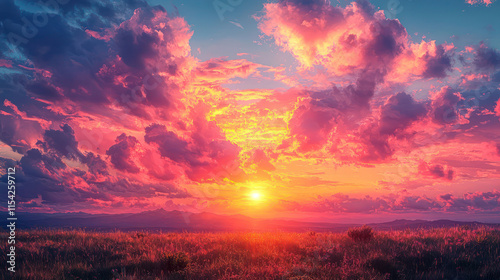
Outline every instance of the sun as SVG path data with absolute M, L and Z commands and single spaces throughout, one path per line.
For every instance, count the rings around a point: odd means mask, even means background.
M 250 194 L 250 198 L 255 201 L 257 201 L 261 200 L 261 194 L 258 192 L 253 192 Z

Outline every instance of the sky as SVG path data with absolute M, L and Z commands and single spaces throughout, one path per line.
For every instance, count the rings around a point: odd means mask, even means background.
M 449 219 L 469 221 L 500 222 L 500 36 L 500 3 L 490 0 L 415 0 L 357 1 L 293 0 L 271 1 L 225 0 L 206 1 L 156 0 L 97 1 L 93 0 L 12 1 L 0 1 L 0 186 L 7 188 L 6 168 L 16 167 L 16 195 L 19 211 L 40 212 L 128 213 L 159 209 L 310 221 L 349 222 L 379 222 L 397 219 Z

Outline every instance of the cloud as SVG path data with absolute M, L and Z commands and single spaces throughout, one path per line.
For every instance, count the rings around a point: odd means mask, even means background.
M 186 174 L 191 180 L 200 181 L 232 177 L 237 176 L 241 171 L 239 165 L 238 155 L 240 151 L 239 147 L 224 138 L 220 129 L 216 126 L 214 122 L 210 122 L 196 116 L 193 122 L 192 133 L 185 139 L 183 139 L 173 132 L 168 130 L 164 125 L 154 124 L 146 128 L 145 141 L 149 144 L 155 144 L 160 155 L 186 167 Z
M 144 199 L 161 196 L 169 198 L 186 198 L 191 196 L 186 190 L 178 188 L 173 184 L 163 184 L 144 182 L 129 178 L 120 178 L 110 175 L 106 170 L 106 163 L 98 156 L 88 153 L 84 161 L 89 167 L 88 172 L 65 164 L 57 154 L 46 154 L 37 149 L 31 149 L 23 156 L 20 161 L 7 163 L 8 159 L 0 158 L 0 162 L 9 164 L 9 166 L 16 166 L 16 183 L 18 187 L 17 197 L 21 207 L 26 207 L 24 202 L 33 202 L 33 200 L 40 200 L 37 204 L 40 208 L 47 206 L 53 210 L 82 210 L 78 207 L 92 207 L 99 204 L 114 201 L 121 201 L 126 198 L 142 197 Z M 6 182 L 6 174 L 1 177 Z
M 170 17 L 162 7 L 150 7 L 141 1 L 130 1 L 125 4 L 116 4 L 112 1 L 100 3 L 92 1 L 84 1 L 88 4 L 78 3 L 62 6 L 59 14 L 53 14 L 43 28 L 39 28 L 34 36 L 18 47 L 25 59 L 16 62 L 25 65 L 33 62 L 34 69 L 40 69 L 50 74 L 30 73 L 27 69 L 24 74 L 31 77 L 20 82 L 25 91 L 26 98 L 34 97 L 43 102 L 62 114 L 69 115 L 76 111 L 116 118 L 117 110 L 121 116 L 128 115 L 149 119 L 156 113 L 147 107 L 162 107 L 174 112 L 176 105 L 173 96 L 178 92 L 183 75 L 191 70 L 191 62 L 189 40 L 192 34 L 184 20 L 177 17 Z M 18 19 L 15 23 L 6 25 L 5 34 L 18 34 L 21 23 Z M 88 28 L 106 33 L 109 38 L 101 39 L 89 35 Z M 95 10 L 97 18 L 82 16 Z M 28 19 L 34 16 L 28 12 L 23 11 Z M 138 6 L 137 10 L 130 9 L 133 5 Z M 82 26 L 74 26 L 74 20 Z
M 451 55 L 447 54 L 444 46 L 442 45 L 437 46 L 434 54 L 426 54 L 424 57 L 426 61 L 426 67 L 422 75 L 425 78 L 442 78 L 446 77 L 448 72 L 452 69 L 451 59 Z
M 500 54 L 497 50 L 490 48 L 483 43 L 476 48 L 475 56 L 473 62 L 474 67 L 479 71 L 485 71 L 492 72 L 500 67 Z
M 106 153 L 111 158 L 111 162 L 115 168 L 119 170 L 124 171 L 131 173 L 138 173 L 140 170 L 138 166 L 134 162 L 133 156 L 135 150 L 138 149 L 135 147 L 140 145 L 136 138 L 132 136 L 128 136 L 124 134 L 119 135 L 115 141 L 116 143 L 107 150 Z
M 404 130 L 413 122 L 426 114 L 426 109 L 424 105 L 415 101 L 413 97 L 403 92 L 402 92 L 390 97 L 386 103 L 381 108 L 381 112 L 379 124 L 379 133 L 385 135 L 390 135 Z
M 495 111 L 495 115 L 500 117 L 500 99 L 498 99 L 496 104 Z
M 69 159 L 81 159 L 83 156 L 78 149 L 78 143 L 75 138 L 74 131 L 68 124 L 61 125 L 61 130 L 46 130 L 43 136 L 44 142 L 39 141 L 38 144 L 48 150 L 54 151 L 57 155 L 65 157 Z
M 453 180 L 454 174 L 455 173 L 452 169 L 448 168 L 448 170 L 445 170 L 445 167 L 439 164 L 430 165 L 425 162 L 423 162 L 418 166 L 419 174 L 433 178 L 438 179 L 444 179 L 449 181 Z
M 301 66 L 300 73 L 313 68 L 325 69 L 330 77 L 315 84 L 319 88 L 305 89 L 301 95 L 305 97 L 298 105 L 289 123 L 290 138 L 283 142 L 282 147 L 293 147 L 292 142 L 298 143 L 298 152 L 308 153 L 326 148 L 339 158 L 371 162 L 384 161 L 391 157 L 394 152 L 391 142 L 401 139 L 411 138 L 411 134 L 405 133 L 413 124 L 426 116 L 428 109 L 424 102 L 417 102 L 407 93 L 392 94 L 387 103 L 380 107 L 380 116 L 371 111 L 373 104 L 380 103 L 381 97 L 375 97 L 377 90 L 391 83 L 405 83 L 424 78 L 445 78 L 451 70 L 454 45 L 448 44 L 437 45 L 434 41 L 417 43 L 411 42 L 405 29 L 398 20 L 387 19 L 381 11 L 377 11 L 368 1 L 359 1 L 351 3 L 344 8 L 331 6 L 328 1 L 280 1 L 276 3 L 269 3 L 264 5 L 263 16 L 258 17 L 260 30 L 285 51 L 290 52 L 299 62 Z
M 259 27 L 263 33 L 274 38 L 277 45 L 283 47 L 286 51 L 290 51 L 304 67 L 310 67 L 316 64 L 324 65 L 332 72 L 338 75 L 350 73 L 354 69 L 366 69 L 371 65 L 377 67 L 390 62 L 395 55 L 401 51 L 404 37 L 404 29 L 397 21 L 385 20 L 381 13 L 372 14 L 372 8 L 355 2 L 345 8 L 333 7 L 328 2 L 320 1 L 305 4 L 292 1 L 280 1 L 282 2 L 265 4 L 264 9 L 264 15 L 260 20 Z
M 143 140 L 130 135 L 143 135 L 145 127 L 152 123 L 151 119 L 164 123 L 174 123 L 172 114 L 178 119 L 189 114 L 190 109 L 180 102 L 181 91 L 192 78 L 190 74 L 197 62 L 190 55 L 189 41 L 192 32 L 184 19 L 170 15 L 161 7 L 151 7 L 144 1 L 72 1 L 64 5 L 54 5 L 48 21 L 28 39 L 22 34 L 23 18 L 31 19 L 36 14 L 9 0 L 1 2 L 0 23 L 0 45 L 2 65 L 16 70 L 1 76 L 2 90 L 0 109 L 0 140 L 22 155 L 19 164 L 20 201 L 54 210 L 77 210 L 98 205 L 129 205 L 130 199 L 138 197 L 151 198 L 155 195 L 173 198 L 188 198 L 191 194 L 176 187 L 177 182 L 163 183 L 177 178 L 177 166 L 172 168 L 143 146 Z M 19 41 L 10 43 L 16 45 L 16 56 L 5 44 L 13 36 Z M 141 170 L 145 172 L 142 178 L 135 175 Z
M 255 149 L 251 154 L 247 162 L 246 163 L 247 166 L 255 166 L 255 168 L 259 171 L 273 171 L 277 168 L 271 163 L 271 160 L 264 150 L 262 149 Z
M 90 174 L 109 175 L 107 164 L 100 156 L 101 155 L 95 155 L 91 152 L 89 152 L 82 160 L 81 158 L 82 163 L 85 163 L 89 169 Z
M 460 197 L 456 197 L 450 194 L 441 195 L 440 198 L 444 204 L 444 208 L 448 211 L 466 211 L 470 212 L 477 211 L 498 211 L 500 208 L 500 192 L 496 191 L 489 192 L 483 192 L 467 193 Z
M 365 145 L 361 158 L 364 161 L 370 162 L 383 161 L 390 157 L 395 152 L 388 141 L 392 138 L 411 138 L 412 134 L 407 134 L 406 131 L 413 123 L 425 116 L 426 112 L 425 106 L 421 103 L 415 101 L 413 97 L 403 92 L 401 92 L 390 97 L 380 109 L 380 116 L 377 123 L 373 123 L 361 129 L 361 137 Z
M 292 118 L 289 123 L 290 133 L 294 139 L 300 143 L 299 151 L 305 152 L 318 149 L 325 145 L 328 141 L 332 130 L 348 119 L 354 119 L 362 117 L 364 112 L 366 113 L 369 107 L 369 102 L 374 93 L 377 82 L 380 78 L 379 72 L 367 72 L 360 75 L 355 84 L 346 86 L 342 88 L 335 86 L 325 90 L 305 90 L 302 94 L 309 97 L 305 101 L 294 113 Z
M 264 15 L 257 18 L 259 22 L 259 27 L 264 34 L 274 39 L 276 44 L 294 55 L 303 68 L 310 68 L 316 65 L 323 66 L 330 73 L 337 76 L 356 74 L 367 70 L 380 72 L 383 76 L 387 75 L 390 81 L 404 82 L 412 76 L 427 78 L 443 78 L 451 68 L 450 45 L 440 45 L 436 46 L 434 41 L 417 44 L 409 41 L 409 37 L 405 29 L 397 19 L 387 19 L 382 11 L 378 11 L 367 1 L 359 1 L 353 2 L 344 8 L 334 7 L 327 1 L 313 1 L 305 3 L 298 1 L 281 1 L 277 3 L 269 3 L 264 5 Z
M 447 124 L 454 123 L 459 120 L 459 116 L 456 108 L 458 103 L 458 102 L 464 99 L 459 92 L 455 92 L 451 87 L 445 86 L 438 91 L 434 93 L 432 102 L 431 107 L 431 118 L 435 123 L 442 124 Z
M 382 197 L 376 198 L 368 196 L 361 198 L 356 198 L 343 194 L 339 193 L 328 197 L 320 198 L 314 202 L 303 204 L 295 203 L 284 203 L 286 210 L 297 210 L 311 212 L 322 212 L 345 213 L 364 213 L 387 212 L 407 212 L 430 211 L 434 211 L 439 209 L 440 205 L 436 202 L 426 197 L 411 196 L 403 195 L 395 197 Z
M 465 2 L 471 5 L 482 4 L 486 5 L 487 6 L 491 5 L 495 0 L 465 0 Z
M 481 212 L 492 213 L 498 213 L 500 210 L 500 192 L 496 191 L 486 192 L 467 193 L 458 198 L 450 194 L 440 195 L 435 199 L 424 196 L 401 194 L 389 196 L 374 197 L 368 196 L 361 198 L 356 198 L 345 194 L 339 193 L 326 197 L 320 197 L 314 201 L 305 203 L 301 203 L 293 201 L 282 201 L 277 205 L 277 209 L 284 211 L 326 212 L 339 213 L 395 213 L 440 212 L 457 212 L 477 213 Z
M 213 58 L 209 60 L 199 63 L 196 70 L 195 75 L 198 80 L 203 83 L 225 83 L 234 78 L 246 78 L 253 74 L 258 74 L 258 68 L 261 68 L 265 66 L 259 64 L 248 61 L 246 59 L 228 60 L 226 56 L 221 58 Z

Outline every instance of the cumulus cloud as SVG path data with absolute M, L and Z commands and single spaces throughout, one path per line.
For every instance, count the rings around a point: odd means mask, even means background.
M 454 123 L 458 120 L 459 116 L 457 110 L 457 105 L 459 101 L 463 100 L 463 98 L 459 92 L 455 92 L 451 87 L 445 86 L 440 90 L 433 95 L 432 106 L 431 104 L 432 109 L 430 113 L 433 121 L 439 124 L 447 124 Z
M 390 97 L 386 103 L 381 108 L 381 112 L 379 124 L 379 130 L 381 134 L 393 134 L 399 131 L 402 131 L 406 128 L 413 122 L 427 113 L 424 105 L 415 101 L 412 96 L 402 92 Z
M 25 70 L 26 78 L 16 82 L 23 87 L 23 94 L 37 98 L 42 108 L 49 107 L 60 114 L 69 115 L 76 111 L 116 118 L 117 113 L 145 118 L 150 118 L 156 113 L 147 107 L 159 107 L 175 110 L 176 99 L 172 97 L 179 89 L 182 77 L 190 68 L 191 61 L 189 42 L 192 33 L 184 20 L 178 17 L 172 17 L 161 7 L 150 7 L 142 1 L 131 1 L 126 4 L 117 4 L 113 1 L 96 2 L 88 1 L 87 5 L 76 3 L 62 6 L 60 13 L 54 14 L 43 28 L 39 28 L 35 36 L 17 46 L 27 60 L 17 62 L 36 71 Z M 19 32 L 22 23 L 18 19 L 6 25 L 3 35 L 12 34 L 23 35 Z M 94 37 L 84 30 L 109 33 L 109 38 L 105 39 Z M 94 17 L 80 16 L 95 10 Z M 26 18 L 32 18 L 33 14 L 23 11 Z M 82 26 L 74 26 L 73 20 L 79 22 Z M 44 119 L 48 117 L 46 112 L 39 112 L 44 114 Z M 13 98 L 14 105 L 17 100 Z
M 136 138 L 132 136 L 128 136 L 124 134 L 122 134 L 116 138 L 116 143 L 107 150 L 106 153 L 111 158 L 111 162 L 116 169 L 132 173 L 138 173 L 140 170 L 134 162 L 132 156 L 136 148 L 139 144 Z
M 280 1 L 276 3 L 269 3 L 264 5 L 264 15 L 259 18 L 259 27 L 264 34 L 273 38 L 276 44 L 294 55 L 304 68 L 309 68 L 319 64 L 324 67 L 331 73 L 338 76 L 358 73 L 365 70 L 377 71 L 387 75 L 394 81 L 398 77 L 400 82 L 412 75 L 428 78 L 436 77 L 440 78 L 445 77 L 447 72 L 451 67 L 451 60 L 449 56 L 450 47 L 443 45 L 436 46 L 434 42 L 424 42 L 417 44 L 410 42 L 406 30 L 398 20 L 386 18 L 382 11 L 378 11 L 367 1 L 359 1 L 353 2 L 344 8 L 332 6 L 328 1 L 311 1 L 306 3 L 298 1 Z
M 98 156 L 89 153 L 84 161 L 90 166 L 88 171 L 68 166 L 63 162 L 59 156 L 54 154 L 46 154 L 36 148 L 27 152 L 18 163 L 12 163 L 8 166 L 16 166 L 16 184 L 20 187 L 17 196 L 22 208 L 25 202 L 29 202 L 39 198 L 41 204 L 51 207 L 48 209 L 59 210 L 64 209 L 77 210 L 70 205 L 79 205 L 83 207 L 91 207 L 95 203 L 104 203 L 116 201 L 121 201 L 125 198 L 133 198 L 137 197 L 148 198 L 159 195 L 171 198 L 185 198 L 191 196 L 188 192 L 172 184 L 145 183 L 131 178 L 119 178 L 111 176 L 107 173 L 105 162 Z M 2 163 L 9 160 L 0 158 Z M 6 182 L 6 174 L 2 178 Z
M 160 155 L 186 167 L 186 175 L 192 180 L 198 181 L 230 177 L 240 172 L 238 156 L 240 148 L 229 141 L 223 136 L 220 129 L 212 122 L 208 122 L 200 117 L 194 120 L 192 133 L 185 140 L 172 131 L 170 131 L 163 125 L 157 124 L 153 124 L 146 128 L 145 141 L 150 144 L 155 144 Z
M 332 86 L 327 84 L 326 89 L 309 89 L 302 92 L 306 98 L 300 103 L 289 123 L 290 137 L 282 147 L 290 147 L 289 141 L 298 142 L 299 152 L 317 151 L 325 147 L 335 153 L 341 153 L 340 157 L 357 158 L 363 161 L 374 162 L 389 159 L 394 152 L 390 142 L 395 138 L 401 139 L 411 137 L 404 132 L 414 123 L 424 118 L 428 110 L 425 104 L 416 101 L 406 93 L 393 94 L 384 105 L 379 108 L 380 115 L 374 114 L 370 116 L 377 88 L 388 82 L 403 83 L 423 78 L 445 78 L 452 67 L 452 57 L 454 46 L 446 44 L 436 45 L 434 41 L 417 43 L 411 41 L 405 29 L 398 20 L 387 19 L 382 11 L 378 11 L 367 1 L 359 1 L 351 3 L 345 8 L 332 6 L 328 1 L 281 1 L 264 5 L 264 16 L 258 17 L 260 29 L 286 51 L 294 55 L 304 69 L 319 67 L 343 81 Z M 352 144 L 344 144 L 347 140 Z M 325 87 L 324 83 L 319 86 Z
M 46 24 L 38 29 L 33 37 L 27 38 L 22 34 L 23 18 L 33 18 L 35 12 L 26 10 L 13 1 L 2 1 L 0 16 L 0 44 L 2 67 L 17 67 L 16 71 L 1 76 L 2 90 L 0 109 L 0 140 L 22 155 L 20 177 L 26 185 L 30 184 L 20 196 L 24 202 L 48 204 L 57 208 L 58 204 L 70 205 L 95 204 L 117 205 L 124 197 L 143 196 L 150 197 L 156 193 L 165 193 L 165 197 L 184 198 L 191 196 L 186 190 L 179 190 L 174 183 L 162 183 L 178 178 L 182 168 L 193 178 L 211 178 L 200 169 L 206 168 L 214 170 L 237 157 L 240 150 L 219 133 L 216 140 L 191 139 L 190 147 L 195 159 L 186 166 L 165 161 L 145 147 L 144 139 L 130 135 L 145 135 L 144 129 L 155 122 L 182 127 L 180 118 L 187 117 L 192 109 L 181 101 L 187 84 L 194 81 L 195 69 L 206 69 L 207 64 L 196 67 L 197 62 L 190 54 L 189 40 L 193 33 L 183 18 L 169 14 L 160 6 L 152 7 L 140 0 L 120 2 L 112 1 L 75 1 L 55 7 Z M 237 77 L 252 73 L 252 64 L 241 60 L 240 62 L 220 61 L 223 67 L 235 69 Z M 218 128 L 212 122 L 206 130 L 200 122 L 199 133 L 213 137 Z M 13 43 L 20 55 L 13 55 L 6 42 Z M 142 170 L 151 177 L 145 178 L 135 177 Z M 116 170 L 127 175 L 119 180 L 116 176 Z M 224 72 L 218 78 L 224 79 L 230 72 Z M 197 118 L 204 119 L 205 110 Z M 242 69 L 236 69 L 239 62 Z M 222 178 L 228 174 L 219 174 Z
M 44 142 L 39 142 L 39 145 L 43 146 L 45 149 L 53 151 L 60 156 L 63 156 L 70 159 L 79 159 L 83 157 L 81 153 L 78 149 L 78 143 L 75 138 L 74 131 L 68 124 L 61 125 L 61 130 L 46 130 L 43 136 Z
M 362 160 L 370 162 L 384 160 L 391 156 L 394 152 L 389 143 L 389 138 L 394 137 L 398 138 L 400 137 L 407 138 L 412 136 L 405 133 L 405 130 L 413 123 L 424 116 L 426 113 L 426 109 L 424 105 L 414 100 L 413 97 L 403 92 L 390 97 L 384 105 L 380 109 L 380 115 L 378 123 L 373 124 L 364 129 L 361 136 L 365 143 L 366 147 L 363 152 Z
M 438 179 L 443 179 L 451 181 L 453 178 L 455 172 L 451 169 L 449 169 L 445 170 L 445 167 L 439 164 L 430 165 L 427 163 L 423 162 L 418 166 L 419 174 L 433 178 Z
M 497 50 L 490 48 L 482 42 L 476 49 L 475 58 L 474 56 L 473 64 L 476 69 L 480 71 L 486 71 L 490 72 L 496 70 L 500 67 L 500 54 Z
M 486 192 L 467 193 L 460 197 L 456 197 L 450 194 L 447 194 L 440 196 L 440 200 L 444 203 L 443 207 L 449 211 L 498 211 L 500 207 L 500 192 L 496 191 Z

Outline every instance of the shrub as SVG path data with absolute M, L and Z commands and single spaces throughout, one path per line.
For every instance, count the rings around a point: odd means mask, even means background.
M 396 258 L 398 262 L 402 264 L 402 265 L 406 270 L 415 272 L 416 271 L 425 271 L 430 269 L 434 267 L 438 268 L 442 266 L 443 262 L 442 258 L 443 258 L 442 254 L 438 251 L 434 250 L 423 250 L 418 252 L 401 252 L 397 254 Z
M 335 251 L 331 251 L 327 253 L 325 261 L 330 264 L 337 265 L 341 265 L 344 260 L 344 254 L 340 253 L 342 252 Z
M 382 274 L 393 274 L 396 270 L 395 266 L 392 262 L 387 259 L 383 257 L 376 257 L 371 259 L 367 262 L 368 266 L 372 268 L 376 271 Z
M 384 256 L 377 256 L 372 258 L 367 261 L 366 265 L 374 270 L 379 273 L 386 276 L 386 280 L 387 279 L 389 279 L 394 280 L 399 279 L 397 271 L 397 268 L 395 263 Z
M 169 255 L 165 255 L 160 258 L 160 265 L 162 270 L 171 272 L 174 271 L 179 271 L 184 269 L 188 266 L 189 262 L 189 259 L 186 254 L 182 253 L 176 253 L 178 254 Z
M 358 228 L 353 228 L 348 230 L 348 236 L 354 240 L 355 241 L 361 241 L 365 242 L 369 241 L 373 238 L 374 232 L 373 234 L 373 229 L 370 227 L 365 225 L 365 226 Z

